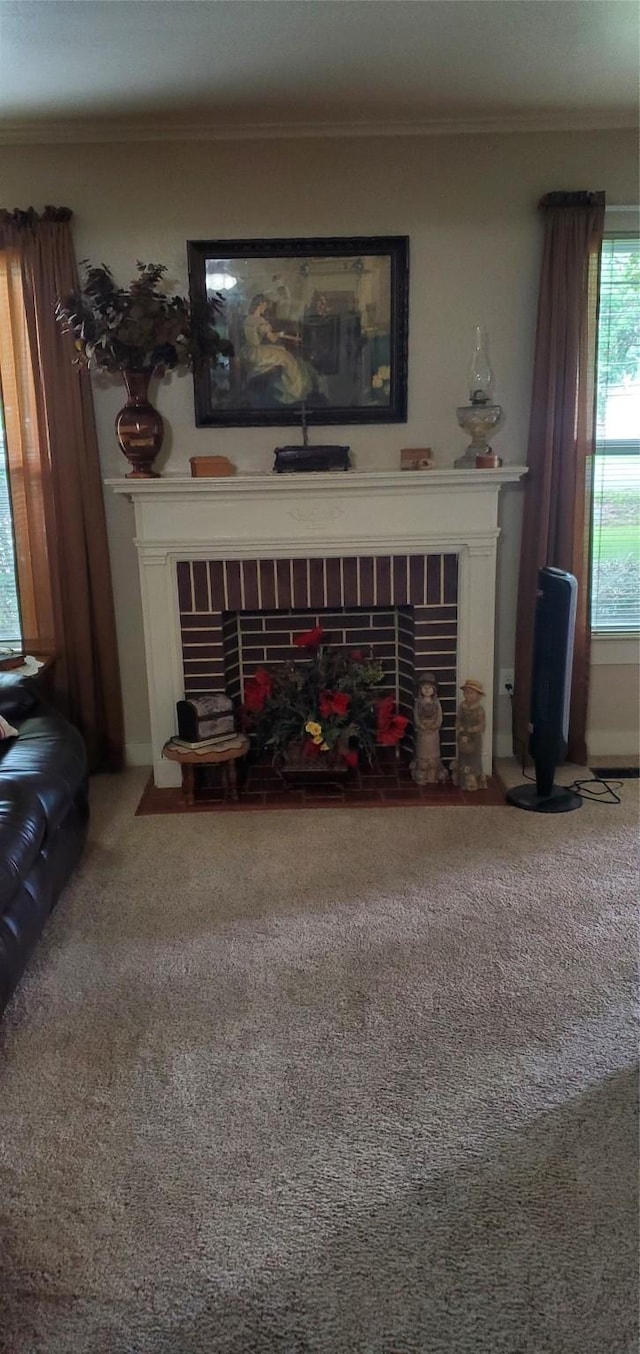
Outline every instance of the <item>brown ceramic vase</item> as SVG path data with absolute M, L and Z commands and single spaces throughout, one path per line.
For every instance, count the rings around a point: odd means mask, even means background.
M 126 478 L 154 478 L 160 476 L 153 468 L 153 464 L 162 446 L 164 426 L 162 417 L 148 400 L 148 388 L 153 371 L 147 370 L 123 370 L 122 374 L 127 389 L 128 399 L 116 418 L 115 427 L 119 445 L 132 467 Z

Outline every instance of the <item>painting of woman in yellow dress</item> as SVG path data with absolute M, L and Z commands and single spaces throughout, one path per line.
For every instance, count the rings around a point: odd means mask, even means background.
M 372 237 L 188 241 L 190 292 L 198 357 L 193 366 L 196 425 L 209 427 L 355 424 L 406 422 L 408 279 L 408 238 L 402 235 Z M 217 332 L 231 350 L 215 364 L 208 356 L 207 315 L 211 300 L 218 300 Z
M 286 405 L 299 404 L 310 394 L 315 384 L 315 372 L 309 363 L 295 351 L 295 345 L 301 345 L 301 339 L 298 335 L 275 331 L 266 315 L 270 303 L 265 293 L 258 293 L 252 298 L 248 314 L 243 322 L 244 342 L 240 355 L 246 365 L 247 379 L 274 374 L 273 389 L 278 401 Z M 288 348 L 287 344 L 293 345 L 294 351 Z

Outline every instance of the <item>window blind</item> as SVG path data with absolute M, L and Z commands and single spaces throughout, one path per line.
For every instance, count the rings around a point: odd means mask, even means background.
M 19 645 L 21 640 L 20 614 L 17 589 L 15 555 L 11 507 L 6 458 L 6 449 L 2 416 L 2 409 L 0 404 L 0 645 Z
M 591 619 L 594 631 L 640 631 L 640 238 L 616 236 L 603 241 L 598 339 L 596 433 L 594 480 Z

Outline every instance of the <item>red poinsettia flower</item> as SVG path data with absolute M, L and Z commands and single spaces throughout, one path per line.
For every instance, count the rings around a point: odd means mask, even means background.
M 258 668 L 253 677 L 247 680 L 244 691 L 244 709 L 252 713 L 258 713 L 262 711 L 272 692 L 272 677 L 266 669 Z
M 319 711 L 321 718 L 328 718 L 332 712 L 331 692 L 323 691 L 319 695 Z
M 376 718 L 378 730 L 383 730 L 388 727 L 389 723 L 395 712 L 395 700 L 393 696 L 388 696 L 378 700 L 375 704 Z
M 347 712 L 351 699 L 348 693 L 336 691 L 332 695 L 333 712 L 339 716 L 345 716 Z
M 409 722 L 407 718 L 396 713 L 394 696 L 389 696 L 378 701 L 376 705 L 376 713 L 377 729 L 376 740 L 379 745 L 391 746 L 397 743 L 404 735 Z
M 295 636 L 293 640 L 294 645 L 303 648 L 317 648 L 322 644 L 325 632 L 322 626 L 317 626 L 310 630 Z
M 355 749 L 343 749 L 341 753 L 342 758 L 347 765 L 352 768 L 356 768 L 359 760 L 358 753 Z
M 392 716 L 385 729 L 378 728 L 377 733 L 377 741 L 379 745 L 388 746 L 394 745 L 401 740 L 404 735 L 409 722 L 408 718 L 397 714 Z
M 319 697 L 319 710 L 322 718 L 328 718 L 333 714 L 337 715 L 341 717 L 346 715 L 350 703 L 351 697 L 346 693 L 337 691 L 333 692 L 327 691 L 322 691 Z

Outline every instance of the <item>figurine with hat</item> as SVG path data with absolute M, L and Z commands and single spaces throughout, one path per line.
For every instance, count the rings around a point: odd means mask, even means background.
M 419 785 L 447 783 L 449 776 L 441 760 L 440 731 L 443 720 L 442 708 L 438 694 L 434 672 L 419 673 L 416 684 L 416 697 L 414 707 L 414 730 L 415 754 L 410 766 L 411 774 L 415 783 Z
M 469 677 L 462 685 L 463 698 L 458 708 L 456 724 L 457 748 L 457 758 L 451 763 L 451 774 L 453 783 L 468 791 L 473 791 L 486 788 L 487 781 L 482 766 L 482 742 L 485 729 L 485 712 L 480 700 L 486 695 L 482 683 Z

